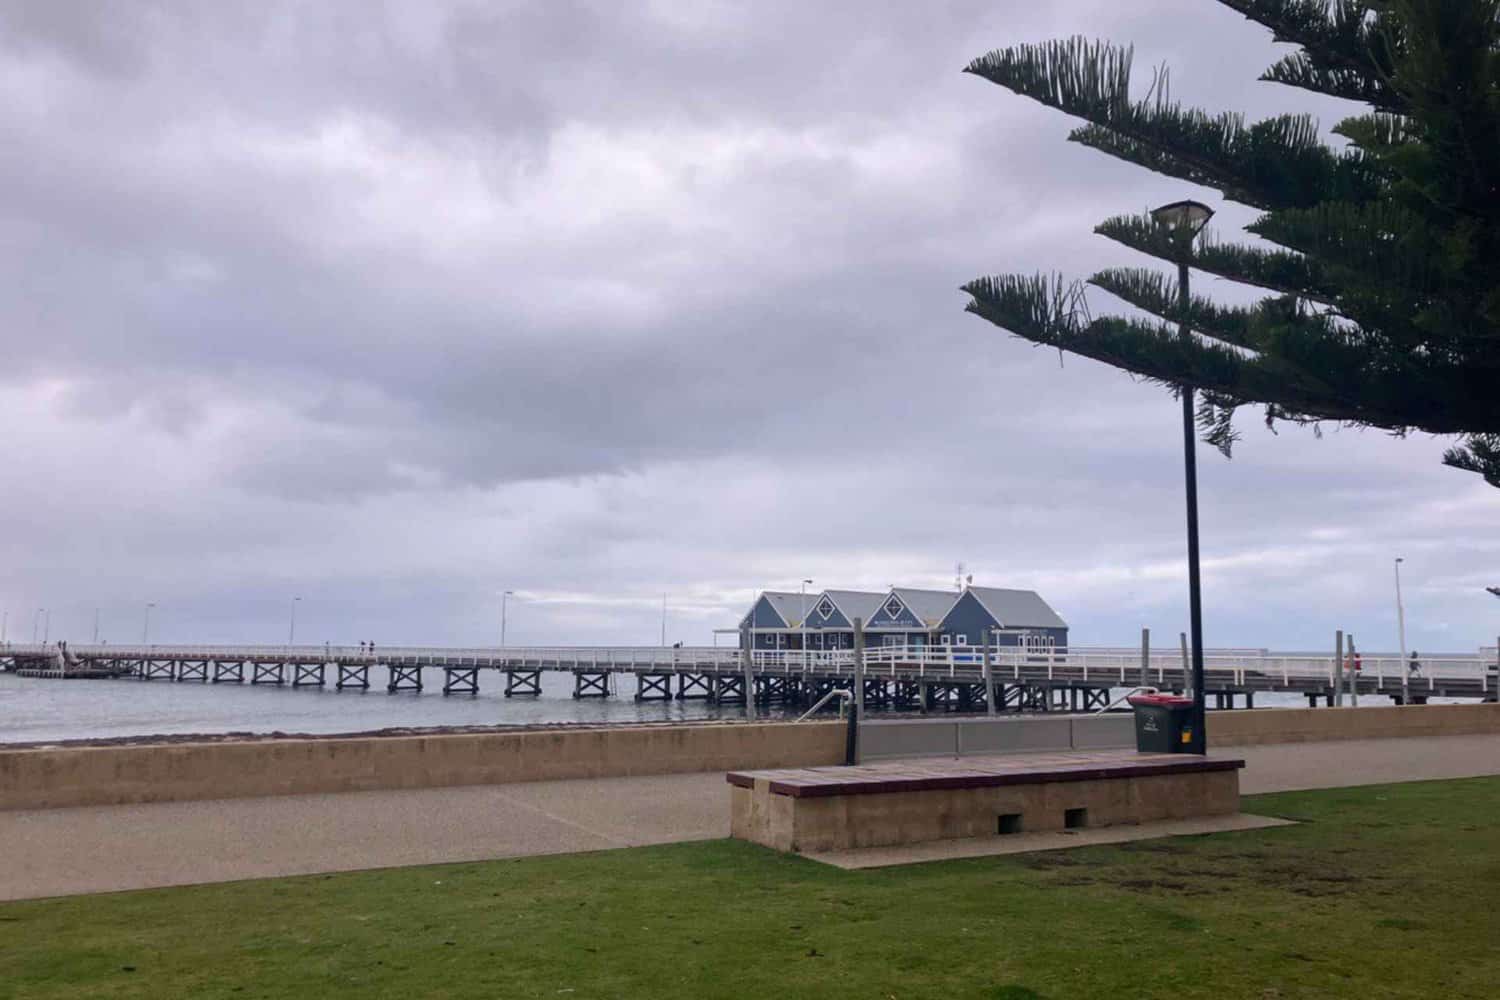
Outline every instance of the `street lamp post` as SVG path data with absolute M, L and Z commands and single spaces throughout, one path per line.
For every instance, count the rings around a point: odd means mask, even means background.
M 32 643 L 38 642 L 40 635 L 40 624 L 41 618 L 45 610 L 44 608 L 38 608 L 34 616 L 33 623 L 33 636 Z
M 1398 633 L 1401 661 L 1400 667 L 1402 679 L 1402 705 L 1410 705 L 1409 690 L 1409 672 L 1407 664 L 1407 649 L 1404 625 L 1404 608 L 1402 598 L 1400 566 L 1404 560 L 1400 557 L 1395 557 L 1394 562 L 1395 590 L 1398 619 Z
M 291 599 L 290 606 L 289 635 L 288 642 L 288 646 L 294 645 L 295 628 L 296 620 L 296 612 L 297 606 L 301 599 L 299 596 L 295 596 Z
M 156 605 L 149 601 L 145 606 L 144 611 L 143 631 L 142 646 L 149 645 L 149 636 L 150 612 Z
M 663 592 L 662 599 L 661 631 L 660 640 L 660 644 L 662 648 L 666 647 L 667 598 L 667 594 Z
M 1182 405 L 1191 641 L 1193 719 L 1190 752 L 1200 754 L 1206 753 L 1206 704 L 1204 682 L 1196 460 L 1196 442 L 1193 386 L 1185 383 L 1178 387 Z M 1190 315 L 1190 268 L 1194 242 L 1214 213 L 1208 206 L 1188 200 L 1164 205 L 1150 212 L 1154 222 L 1172 230 L 1172 235 L 1180 250 L 1178 262 L 1179 336 L 1183 342 L 1191 342 Z
M 502 592 L 502 615 L 501 620 L 500 643 L 502 650 L 506 647 L 507 613 L 507 604 L 509 596 L 513 596 L 514 592 L 510 590 L 506 590 Z
M 43 619 L 43 638 L 42 640 L 44 645 L 50 640 L 50 609 L 46 609 Z
M 799 622 L 800 639 L 803 667 L 806 668 L 808 661 L 806 639 L 807 641 L 806 626 L 807 613 L 806 602 L 806 586 L 815 582 L 810 578 L 801 580 L 801 616 Z
M 0 614 L 0 646 L 6 643 L 8 628 L 8 608 Z

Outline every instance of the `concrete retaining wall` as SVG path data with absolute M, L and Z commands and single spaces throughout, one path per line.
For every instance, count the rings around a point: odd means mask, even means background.
M 1209 746 L 1239 746 L 1278 743 L 1500 733 L 1500 704 L 1473 704 L 1344 708 L 1235 710 L 1209 713 L 1208 728 Z
M 826 765 L 843 761 L 845 732 L 842 722 L 658 726 L 416 736 L 0 750 L 0 810 L 533 781 L 538 780 Z M 1211 713 L 1209 732 L 1212 747 L 1311 741 L 1500 733 L 1500 705 L 1472 704 L 1341 709 L 1272 709 Z M 871 756 L 917 756 L 932 753 L 1059 749 L 1129 745 L 1129 716 L 880 721 L 862 728 L 891 734 Z
M 1134 747 L 1133 717 L 1129 713 L 1092 716 L 1010 716 L 994 718 L 944 718 L 875 720 L 860 727 L 859 754 L 861 762 L 905 757 L 965 755 L 1125 747 Z
M 823 765 L 843 762 L 845 725 L 831 722 L 660 726 L 415 736 L 0 750 L 0 810 L 519 782 L 541 780 Z

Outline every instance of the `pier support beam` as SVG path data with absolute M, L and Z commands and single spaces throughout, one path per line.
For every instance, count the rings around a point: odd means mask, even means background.
M 541 696 L 540 677 L 542 673 L 538 670 L 506 670 L 506 686 L 504 692 L 506 698 L 517 696 Z
M 369 666 L 365 664 L 347 664 L 339 663 L 337 671 L 336 690 L 356 689 L 363 690 L 369 690 Z
M 708 674 L 678 673 L 677 678 L 677 688 L 676 699 L 681 701 L 692 700 L 711 700 L 713 695 L 713 684 L 715 675 Z
M 637 689 L 634 696 L 635 702 L 656 701 L 670 701 L 672 697 L 672 685 L 673 675 L 669 673 L 662 673 L 642 672 L 638 671 L 635 675 L 637 682 Z
M 444 667 L 445 679 L 443 690 L 443 695 L 458 694 L 465 694 L 473 696 L 477 696 L 479 690 L 478 675 L 479 667 Z
M 745 691 L 744 676 L 736 674 L 726 674 L 718 678 L 717 689 L 712 700 L 714 704 L 742 704 L 745 699 Z
M 574 670 L 575 684 L 573 695 L 573 699 L 598 698 L 608 698 L 611 693 L 609 689 L 610 674 L 606 671 L 580 670 Z
M 163 679 L 172 680 L 175 675 L 175 663 L 171 661 L 163 661 L 148 659 L 142 661 L 138 676 L 143 680 Z
M 213 671 L 212 682 L 216 684 L 225 682 L 244 683 L 244 661 L 215 661 Z
M 423 690 L 422 669 L 419 665 L 404 666 L 393 663 L 389 665 L 389 680 L 387 686 L 387 692 L 392 694 L 405 691 L 410 691 L 419 693 Z
M 285 684 L 285 670 L 286 664 L 281 662 L 274 662 L 270 663 L 253 663 L 251 685 L 269 685 L 280 686 Z
M 1108 705 L 1110 692 L 1108 688 L 1081 688 L 1081 711 L 1090 712 L 1105 709 Z
M 179 663 L 175 679 L 180 682 L 188 681 L 207 682 L 209 678 L 208 661 L 184 661 Z
M 294 664 L 292 688 L 311 687 L 323 687 L 325 683 L 325 664 L 320 662 L 312 664 Z

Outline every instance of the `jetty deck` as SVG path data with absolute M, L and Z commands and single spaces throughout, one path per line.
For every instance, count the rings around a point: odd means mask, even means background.
M 540 696 L 543 673 L 571 673 L 575 699 L 617 697 L 617 677 L 633 676 L 635 701 L 700 700 L 715 704 L 743 704 L 748 691 L 761 704 L 809 705 L 836 688 L 853 688 L 866 706 L 891 709 L 1027 712 L 1099 710 L 1121 690 L 1144 685 L 1176 691 L 1186 687 L 1186 671 L 1179 655 L 1119 648 L 1058 648 L 1039 651 L 1015 646 L 888 646 L 836 651 L 754 650 L 719 647 L 542 647 L 508 648 L 210 645 L 151 644 L 137 646 L 10 644 L 0 647 L 0 668 L 29 676 L 369 690 L 383 679 L 387 693 L 421 692 L 437 677 L 444 695 L 478 694 L 483 676 L 502 684 L 505 697 Z M 1257 692 L 1300 693 L 1313 705 L 1332 702 L 1341 680 L 1333 655 L 1230 649 L 1205 651 L 1205 690 L 1213 708 L 1253 707 Z M 1421 702 L 1433 697 L 1496 700 L 1500 685 L 1492 649 L 1422 658 L 1420 672 L 1411 672 L 1399 656 L 1365 655 L 1357 675 L 1344 670 L 1343 687 L 1362 696 Z

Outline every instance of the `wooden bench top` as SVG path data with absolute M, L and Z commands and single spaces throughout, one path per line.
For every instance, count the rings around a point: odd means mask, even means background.
M 758 780 L 768 781 L 770 793 L 795 797 L 825 797 L 933 790 L 954 790 L 1041 783 L 1113 779 L 1239 769 L 1245 765 L 1243 759 L 1177 754 L 1154 754 L 1125 750 L 1073 751 L 882 762 L 865 765 L 731 772 L 725 776 L 729 784 L 749 788 Z

